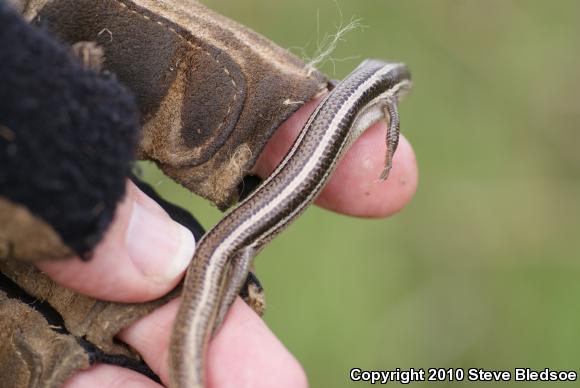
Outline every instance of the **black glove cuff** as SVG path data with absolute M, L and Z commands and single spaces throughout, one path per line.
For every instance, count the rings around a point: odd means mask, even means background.
M 45 32 L 28 24 L 4 2 L 0 2 L 0 118 L 0 198 L 15 206 L 22 206 L 54 229 L 67 247 L 80 256 L 86 256 L 99 240 L 111 221 L 117 204 L 124 195 L 126 178 L 129 174 L 138 138 L 139 124 L 138 110 L 132 94 L 111 76 L 104 77 L 86 69 L 70 54 L 70 48 L 60 45 Z M 3 225 L 2 233 L 10 235 L 10 225 Z M 12 247 L 12 252 L 31 251 L 20 247 Z M 29 239 L 28 244 L 38 243 Z M 37 258 L 25 257 L 30 261 Z

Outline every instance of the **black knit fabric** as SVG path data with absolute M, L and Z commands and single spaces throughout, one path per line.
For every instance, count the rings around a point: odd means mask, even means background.
M 53 226 L 67 245 L 85 258 L 99 240 L 112 219 L 117 204 L 124 194 L 125 180 L 129 173 L 138 136 L 139 124 L 138 112 L 133 96 L 111 76 L 105 77 L 84 69 L 69 53 L 69 48 L 54 41 L 48 33 L 29 25 L 4 1 L 0 0 L 0 195 L 23 205 Z

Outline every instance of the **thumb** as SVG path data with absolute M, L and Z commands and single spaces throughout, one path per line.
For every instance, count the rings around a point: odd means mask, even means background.
M 86 263 L 75 257 L 63 260 L 38 263 L 38 267 L 58 283 L 80 293 L 101 299 L 123 302 L 138 302 L 154 299 L 165 294 L 175 287 L 182 277 L 193 255 L 195 248 L 195 240 L 190 230 L 172 220 L 162 207 L 145 194 L 132 182 L 128 182 L 125 197 L 116 210 L 115 217 L 103 239 L 94 251 L 94 256 Z

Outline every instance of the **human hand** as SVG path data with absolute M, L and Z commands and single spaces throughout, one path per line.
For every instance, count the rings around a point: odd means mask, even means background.
M 125 200 L 120 204 L 114 221 L 90 262 L 84 263 L 77 259 L 43 263 L 38 266 L 56 281 L 80 293 L 107 300 L 127 302 L 147 301 L 161 296 L 171 290 L 181 279 L 194 250 L 194 241 L 189 231 L 172 221 L 162 208 L 129 182 Z M 413 196 L 417 183 L 417 171 L 414 153 L 405 138 L 401 138 L 389 178 L 385 183 L 376 183 L 383 168 L 385 151 L 384 136 L 386 129 L 384 124 L 376 124 L 362 135 L 344 157 L 316 203 L 321 206 L 340 213 L 364 217 L 385 217 L 401 209 Z M 227 315 L 222 327 L 210 343 L 207 365 L 208 386 L 215 388 L 233 386 L 270 387 L 307 387 L 307 381 L 302 368 L 256 314 L 238 298 Z M 180 300 L 176 299 L 136 322 L 121 332 L 119 338 L 137 350 L 154 372 L 158 374 L 165 384 L 168 380 L 167 365 L 170 333 Z M 282 125 L 270 141 L 258 161 L 254 172 L 263 177 L 267 176 L 283 157 L 318 102 L 314 101 L 307 104 Z M 66 388 L 114 386 L 158 387 L 158 384 L 133 371 L 110 365 L 98 365 L 74 375 L 66 384 Z

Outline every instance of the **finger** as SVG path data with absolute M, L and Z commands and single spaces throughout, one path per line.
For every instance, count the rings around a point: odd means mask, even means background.
M 186 228 L 173 221 L 161 207 L 137 188 L 133 183 L 128 182 L 126 195 L 116 212 L 114 220 L 104 237 L 103 241 L 98 245 L 91 260 L 84 262 L 77 258 L 39 263 L 39 268 L 60 284 L 83 294 L 106 300 L 129 302 L 151 300 L 166 294 L 179 282 L 194 253 L 195 243 L 192 233 Z
M 418 179 L 418 172 L 415 156 L 411 146 L 404 136 L 400 137 L 399 145 L 393 160 L 393 166 L 386 181 L 379 181 L 378 178 L 384 168 L 386 149 L 384 142 L 386 127 L 381 123 L 373 126 L 362 135 L 345 155 L 317 200 L 318 205 L 330 210 L 349 215 L 372 218 L 385 217 L 393 214 L 402 209 L 412 198 L 416 190 Z
M 275 386 L 281 388 L 300 388 L 307 387 L 307 381 L 303 370 L 298 363 L 261 320 L 241 299 L 237 299 L 227 315 L 223 325 L 212 340 L 209 347 L 206 370 L 208 386 L 212 388 L 233 387 L 246 387 L 265 388 Z M 169 337 L 178 307 L 179 300 L 174 300 L 121 332 L 120 338 L 139 352 L 153 371 L 159 375 L 164 383 L 168 382 L 168 366 Z
M 161 388 L 162 386 L 156 383 L 145 376 L 133 371 L 120 367 L 109 365 L 96 365 L 88 369 L 80 372 L 76 374 L 65 383 L 63 388 L 101 388 L 105 387 L 142 388 Z
M 315 203 L 327 209 L 348 215 L 364 217 L 385 217 L 398 211 L 410 201 L 416 191 L 418 176 L 415 155 L 408 141 L 402 135 L 393 162 L 393 167 L 386 182 L 377 181 L 385 165 L 386 146 L 385 142 L 386 124 L 381 121 L 370 128 L 356 141 L 343 158 Z M 269 141 L 259 158 L 254 171 L 261 177 L 267 177 L 281 161 L 320 100 L 315 100 L 306 104 L 285 122 L 280 127 Z

